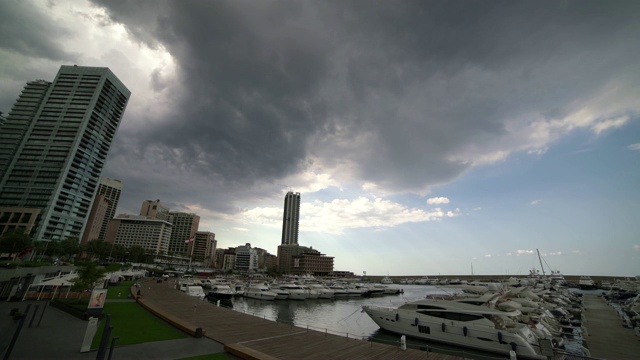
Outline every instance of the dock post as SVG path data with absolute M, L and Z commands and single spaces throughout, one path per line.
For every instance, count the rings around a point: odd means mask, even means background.
M 512 350 L 509 352 L 510 360 L 517 360 L 516 352 Z
M 406 350 L 406 336 L 404 335 L 402 335 L 400 339 L 401 350 Z

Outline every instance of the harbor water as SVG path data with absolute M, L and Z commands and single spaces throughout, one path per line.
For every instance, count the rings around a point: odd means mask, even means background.
M 235 297 L 230 300 L 220 300 L 220 306 L 230 307 L 237 311 L 284 324 L 288 324 L 303 328 L 368 341 L 372 341 L 400 346 L 400 335 L 380 329 L 362 310 L 362 305 L 371 305 L 397 307 L 406 303 L 424 298 L 428 295 L 444 295 L 453 294 L 460 291 L 453 288 L 423 285 L 393 284 L 388 286 L 393 288 L 402 289 L 403 293 L 395 295 L 386 295 L 370 297 L 355 297 L 330 299 L 282 300 L 267 301 L 241 297 Z M 443 344 L 426 342 L 418 339 L 407 338 L 407 347 L 460 356 L 467 356 L 479 359 L 501 359 L 499 355 L 483 353 Z M 574 344 L 578 349 L 582 341 L 579 334 L 569 335 L 565 342 L 569 351 Z

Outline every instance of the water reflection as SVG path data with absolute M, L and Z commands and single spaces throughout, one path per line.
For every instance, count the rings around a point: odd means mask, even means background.
M 231 300 L 221 301 L 221 306 L 232 308 L 237 311 L 274 321 L 291 325 L 353 338 L 358 338 L 398 346 L 400 341 L 400 335 L 380 329 L 362 310 L 362 305 L 371 305 L 397 307 L 405 303 L 421 299 L 427 295 L 448 294 L 459 292 L 453 289 L 427 285 L 402 285 L 396 284 L 389 286 L 405 290 L 403 294 L 370 297 L 340 298 L 332 300 L 324 299 L 290 300 L 281 300 L 267 301 L 240 297 L 236 297 Z M 461 356 L 461 348 L 444 344 L 429 342 L 412 338 L 407 338 L 407 347 Z M 473 357 L 477 359 L 483 357 L 477 352 L 473 352 Z M 466 354 L 470 354 L 469 350 L 465 350 Z

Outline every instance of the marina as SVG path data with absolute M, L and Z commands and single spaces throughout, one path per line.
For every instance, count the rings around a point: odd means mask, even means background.
M 395 295 L 366 297 L 349 297 L 332 299 L 280 300 L 261 300 L 236 296 L 228 300 L 212 300 L 205 302 L 187 298 L 191 302 L 196 301 L 192 310 L 188 306 L 180 312 L 186 311 L 189 326 L 200 327 L 207 336 L 227 344 L 226 340 L 220 341 L 230 334 L 219 334 L 219 324 L 206 326 L 206 322 L 209 314 L 202 318 L 202 306 L 214 306 L 218 311 L 224 309 L 266 321 L 276 326 L 270 336 L 281 337 L 282 327 L 294 330 L 336 336 L 347 341 L 356 341 L 386 345 L 396 350 L 401 347 L 400 335 L 380 328 L 362 309 L 368 306 L 380 306 L 395 307 L 430 296 L 454 296 L 463 292 L 458 288 L 450 288 L 425 285 L 392 284 L 390 286 L 403 291 Z M 588 320 L 581 325 L 579 321 L 572 326 L 565 326 L 561 335 L 565 355 L 570 354 L 575 358 L 621 358 L 608 355 L 606 345 L 599 347 L 597 339 L 603 338 L 597 331 L 605 328 L 607 336 L 615 336 L 622 343 L 616 347 L 623 354 L 637 348 L 638 342 L 632 331 L 622 326 L 620 318 L 616 316 L 616 311 L 609 307 L 610 313 L 600 319 L 587 316 Z M 409 349 L 429 350 L 433 354 L 451 354 L 449 356 L 482 359 L 501 358 L 499 354 L 472 351 L 458 346 L 417 339 L 410 337 L 405 342 Z M 584 297 L 584 314 L 594 312 L 600 314 L 598 307 L 602 307 L 603 298 L 596 292 L 581 291 L 579 297 Z M 176 291 L 170 285 L 164 284 L 157 290 L 163 290 L 163 295 L 184 295 Z M 216 336 L 210 333 L 210 326 L 216 326 Z M 626 337 L 613 335 L 617 332 L 626 333 Z M 146 302 L 146 296 L 140 300 Z M 183 319 L 184 315 L 176 316 Z

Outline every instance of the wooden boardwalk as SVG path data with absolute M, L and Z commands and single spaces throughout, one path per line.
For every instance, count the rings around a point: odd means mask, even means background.
M 243 359 L 353 359 L 383 359 L 387 360 L 404 359 L 455 360 L 463 358 L 412 349 L 402 350 L 396 346 L 355 339 L 279 323 L 224 308 L 187 295 L 175 288 L 175 280 L 171 279 L 165 282 L 147 281 L 140 284 L 141 295 L 137 300 L 140 305 L 179 328 L 195 336 L 203 335 L 223 344 L 227 352 Z M 136 294 L 137 288 L 132 286 L 132 293 Z
M 587 328 L 588 335 L 583 337 L 586 339 L 586 346 L 593 357 L 612 359 L 640 359 L 640 338 L 635 335 L 635 331 L 624 327 L 623 321 L 612 307 L 608 305 L 603 297 L 596 295 L 583 295 L 584 314 L 586 321 L 583 325 Z

